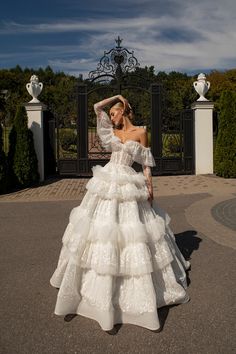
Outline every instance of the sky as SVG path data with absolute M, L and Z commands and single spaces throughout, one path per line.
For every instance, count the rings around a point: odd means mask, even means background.
M 224 70 L 236 68 L 236 0 L 230 0 L 102 0 L 7 0 L 1 3 L 0 14 L 0 68 L 11 68 L 17 66 L 35 68 L 51 66 L 54 71 L 61 71 L 78 77 L 81 73 L 85 79 L 91 70 L 95 70 L 100 59 L 106 51 L 116 46 L 115 39 L 119 36 L 123 39 L 121 46 L 133 51 L 141 66 L 154 66 L 156 71 L 178 71 L 191 74 L 206 73 L 212 70 Z

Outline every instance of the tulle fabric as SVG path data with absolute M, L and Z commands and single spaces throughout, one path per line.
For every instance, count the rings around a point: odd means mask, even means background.
M 51 285 L 59 289 L 55 310 L 56 315 L 66 315 L 70 313 L 75 313 L 88 317 L 97 321 L 103 330 L 111 330 L 116 323 L 130 323 L 154 330 L 160 327 L 157 308 L 168 305 L 187 302 L 189 299 L 186 293 L 186 270 L 190 265 L 183 257 L 176 244 L 175 239 L 170 227 L 170 216 L 159 207 L 155 200 L 152 207 L 148 200 L 148 192 L 143 173 L 137 173 L 131 166 L 134 161 L 151 167 L 155 162 L 149 149 L 134 141 L 128 141 L 124 144 L 113 134 L 110 121 L 106 114 L 102 111 L 97 109 L 98 119 L 98 133 L 104 145 L 112 150 L 111 161 L 105 167 L 97 166 L 93 167 L 93 176 L 86 185 L 87 191 L 80 205 L 72 209 L 67 226 L 62 239 L 62 247 L 56 269 L 50 280 Z

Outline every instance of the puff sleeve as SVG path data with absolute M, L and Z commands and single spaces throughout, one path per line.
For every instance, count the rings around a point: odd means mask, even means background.
M 151 151 L 150 147 L 145 147 L 140 144 L 136 144 L 133 151 L 133 157 L 134 161 L 144 166 L 147 166 L 152 167 L 156 165 L 154 158 Z
M 100 139 L 101 139 L 102 145 L 106 150 L 110 151 L 111 149 L 111 140 L 113 136 L 113 128 L 112 123 L 106 112 L 101 108 L 100 108 L 98 104 L 95 104 L 94 106 L 94 110 L 96 114 L 97 118 L 97 133 Z

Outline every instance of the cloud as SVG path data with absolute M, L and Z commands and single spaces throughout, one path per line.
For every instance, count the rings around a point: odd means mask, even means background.
M 97 64 L 104 51 L 108 50 L 116 45 L 114 41 L 118 34 L 124 39 L 122 45 L 134 51 L 141 65 L 154 65 L 157 71 L 161 70 L 168 71 L 174 70 L 190 72 L 197 68 L 204 70 L 210 69 L 225 69 L 233 66 L 236 61 L 236 48 L 233 44 L 236 40 L 236 2 L 232 0 L 200 0 L 196 1 L 170 0 L 119 0 L 119 7 L 115 7 L 113 1 L 107 0 L 98 3 L 93 0 L 88 0 L 84 2 L 70 1 L 68 5 L 73 9 L 80 8 L 82 14 L 81 18 L 52 20 L 30 23 L 21 23 L 16 21 L 2 22 L 0 29 L 0 36 L 25 36 L 40 40 L 41 45 L 31 47 L 41 57 L 46 56 L 48 63 L 54 68 L 72 73 L 82 72 L 85 76 L 91 70 L 96 69 Z M 74 39 L 74 43 L 60 45 L 53 43 L 53 38 L 50 45 L 44 45 L 43 38 L 49 38 L 60 35 L 61 39 L 66 34 Z M 91 9 L 86 17 L 84 11 L 89 8 Z M 98 6 L 101 11 L 95 16 Z
M 61 69 L 62 68 L 66 71 L 72 73 L 86 73 L 87 75 L 88 69 L 89 67 L 93 68 L 96 66 L 96 62 L 95 61 L 91 59 L 82 58 L 80 59 L 65 60 L 57 59 L 53 60 L 49 60 L 49 65 L 57 69 Z
M 91 19 L 75 21 L 66 21 L 46 23 L 36 24 L 22 24 L 14 22 L 3 22 L 2 29 L 0 29 L 0 35 L 8 34 L 35 33 L 55 33 L 89 31 L 103 32 L 108 31 L 115 29 L 116 31 L 124 28 L 130 29 L 134 29 L 154 25 L 157 23 L 156 19 L 142 17 L 134 19 L 124 19 L 114 18 L 106 20 Z M 158 24 L 161 25 L 161 23 Z

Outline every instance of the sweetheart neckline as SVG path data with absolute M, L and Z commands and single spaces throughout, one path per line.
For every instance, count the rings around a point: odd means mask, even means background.
M 114 131 L 113 133 L 113 137 L 117 138 L 117 141 L 118 139 L 121 145 L 125 145 L 127 142 L 131 142 L 135 143 L 139 145 L 143 148 L 146 149 L 150 149 L 150 147 L 146 147 L 139 142 L 134 140 L 128 139 L 123 143 L 119 137 L 114 134 Z

